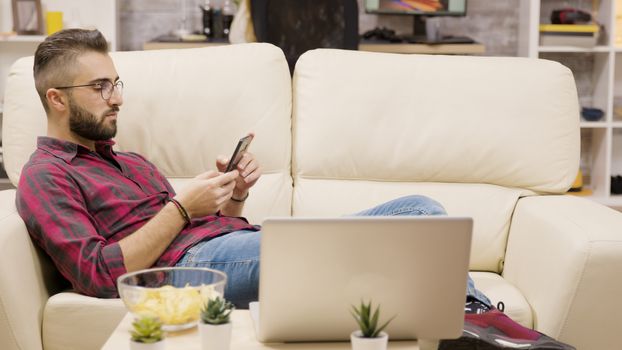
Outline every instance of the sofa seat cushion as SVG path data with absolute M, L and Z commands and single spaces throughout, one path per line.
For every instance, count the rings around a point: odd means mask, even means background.
M 46 350 L 99 349 L 105 343 L 107 339 L 127 312 L 121 299 L 103 299 L 90 297 L 71 292 L 61 292 L 49 298 L 44 310 L 42 329 L 43 346 Z
M 511 217 L 519 197 L 528 194 L 529 191 L 484 184 L 432 183 L 366 181 L 354 179 L 326 179 L 307 177 L 297 177 L 295 181 L 293 204 L 293 216 L 313 216 L 317 217 L 336 216 L 354 213 L 398 197 L 412 194 L 425 195 L 438 201 L 444 206 L 449 215 L 473 217 L 474 223 L 471 253 L 470 270 L 479 271 L 488 271 L 500 273 L 502 271 Z
M 496 306 L 498 302 L 503 302 L 505 306 L 504 313 L 508 315 L 511 319 L 524 326 L 529 328 L 533 328 L 533 316 L 531 307 L 520 291 L 501 276 L 495 273 L 485 272 L 471 272 L 470 274 L 474 281 L 477 288 L 490 298 L 491 302 Z

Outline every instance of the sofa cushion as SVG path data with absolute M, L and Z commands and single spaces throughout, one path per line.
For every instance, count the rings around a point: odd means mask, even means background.
M 442 204 L 449 215 L 473 217 L 474 223 L 470 266 L 471 270 L 493 271 L 498 273 L 502 272 L 510 221 L 518 197 L 526 193 L 526 191 L 485 184 L 454 184 L 432 183 L 390 182 L 362 181 L 327 179 L 309 179 L 305 177 L 295 178 L 296 185 L 294 191 L 293 216 L 335 216 L 351 214 L 401 196 L 416 194 L 429 196 Z
M 559 63 L 545 60 L 509 57 L 477 57 L 426 55 L 402 55 L 327 49 L 307 51 L 297 62 L 293 88 L 294 107 L 293 112 L 293 177 L 363 180 L 386 182 L 432 182 L 485 183 L 544 192 L 561 193 L 566 191 L 575 179 L 579 163 L 579 114 L 576 89 L 572 72 Z
M 44 311 L 42 327 L 42 335 L 43 345 L 46 350 L 67 350 L 98 349 L 102 346 L 121 320 L 127 311 L 121 299 L 102 299 L 90 297 L 71 292 L 61 292 L 49 298 Z M 78 332 L 75 325 L 81 325 Z
M 138 152 L 152 162 L 168 177 L 192 177 L 214 168 L 217 155 L 231 156 L 239 138 L 252 130 L 257 134 L 249 150 L 256 155 L 265 174 L 275 174 L 269 185 L 253 188 L 254 197 L 271 199 L 269 204 L 258 213 L 252 211 L 260 206 L 255 202 L 247 208 L 246 214 L 257 217 L 268 215 L 289 215 L 291 195 L 286 189 L 291 187 L 291 80 L 288 67 L 282 51 L 273 45 L 262 43 L 254 43 L 209 48 L 149 51 L 115 52 L 111 55 L 124 86 L 124 100 L 119 116 L 115 150 Z M 46 117 L 35 91 L 32 73 L 33 57 L 19 59 L 11 68 L 7 82 L 3 128 L 3 141 L 5 166 L 12 183 L 17 183 L 21 169 L 36 147 L 36 136 L 46 134 Z M 265 208 L 274 208 L 277 212 L 268 212 Z

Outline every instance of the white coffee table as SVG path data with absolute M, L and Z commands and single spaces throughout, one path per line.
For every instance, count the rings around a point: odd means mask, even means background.
M 255 333 L 250 315 L 247 310 L 235 310 L 232 314 L 233 329 L 232 334 L 231 350 L 264 350 L 268 349 L 277 350 L 304 350 L 308 349 L 321 350 L 348 350 L 352 347 L 349 342 L 333 343 L 279 343 L 263 344 L 257 341 L 255 337 Z M 201 350 L 200 338 L 196 327 L 189 330 L 168 334 L 166 348 L 168 350 L 182 349 L 187 350 Z M 102 350 L 120 350 L 129 349 L 130 333 L 132 318 L 131 314 L 128 313 L 122 320 L 102 348 Z M 420 350 L 416 341 L 390 341 L 387 349 L 396 350 Z

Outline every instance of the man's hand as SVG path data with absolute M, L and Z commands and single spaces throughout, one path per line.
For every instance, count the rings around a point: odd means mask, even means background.
M 124 264 L 128 272 L 151 267 L 163 253 L 167 247 L 175 238 L 183 228 L 184 220 L 173 204 L 167 204 L 160 212 L 134 233 L 120 240 L 119 245 L 123 254 Z M 230 199 L 233 193 L 238 175 L 238 170 L 225 174 L 214 171 L 209 171 L 199 175 L 191 180 L 189 184 L 178 193 L 175 198 L 184 208 L 191 218 L 212 215 L 223 209 L 231 203 Z
M 250 188 L 257 182 L 261 175 L 261 169 L 253 154 L 246 152 L 243 155 L 236 168 L 238 175 L 235 180 L 235 187 L 233 193 L 233 198 L 241 199 L 246 197 Z M 226 157 L 220 156 L 217 159 L 216 165 L 220 172 L 225 171 L 229 161 Z M 234 172 L 232 170 L 229 174 Z
M 176 197 L 189 214 L 191 218 L 214 214 L 221 210 L 223 206 L 227 203 L 233 194 L 236 186 L 236 180 L 239 176 L 238 170 L 235 170 L 225 174 L 214 171 L 208 171 L 199 175 L 192 180 L 190 184 L 183 189 Z

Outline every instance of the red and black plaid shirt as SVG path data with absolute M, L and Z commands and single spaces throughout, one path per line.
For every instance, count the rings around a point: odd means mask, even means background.
M 59 270 L 78 292 L 97 297 L 117 297 L 116 279 L 126 271 L 121 250 L 118 242 L 139 229 L 161 210 L 169 198 L 176 194 L 168 182 L 155 166 L 138 154 L 112 151 L 114 141 L 96 142 L 96 153 L 78 144 L 47 137 L 39 137 L 37 149 L 23 169 L 17 191 L 16 206 L 27 227 L 32 238 L 52 259 Z M 156 262 L 154 266 L 173 266 L 191 246 L 203 240 L 238 230 L 258 230 L 256 226 L 251 225 L 243 218 L 216 216 L 207 216 L 202 218 L 193 219 L 192 223 L 182 230 Z

